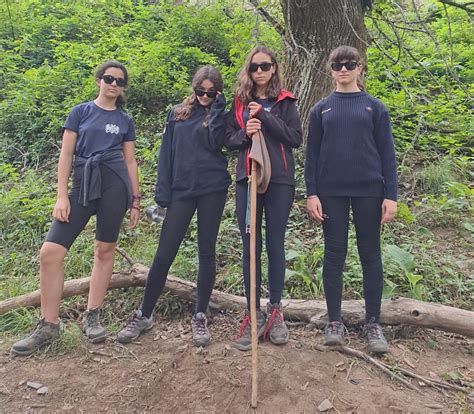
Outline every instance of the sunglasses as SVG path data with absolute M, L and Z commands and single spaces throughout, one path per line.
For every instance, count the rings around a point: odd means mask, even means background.
M 207 91 L 200 89 L 194 89 L 195 94 L 200 97 L 206 95 L 210 98 L 214 98 L 216 97 L 218 92 L 216 91 Z
M 125 79 L 123 78 L 115 78 L 114 76 L 110 75 L 104 75 L 100 78 L 107 84 L 113 84 L 114 80 L 115 81 L 117 86 L 122 87 L 126 86 L 127 83 Z
M 260 64 L 255 63 L 251 63 L 249 67 L 249 71 L 252 72 L 257 72 L 259 68 L 264 72 L 266 72 L 270 70 L 272 68 L 273 64 L 274 63 L 265 62 Z
M 352 61 L 350 62 L 343 63 L 335 62 L 331 63 L 331 68 L 332 70 L 337 72 L 342 70 L 343 66 L 344 67 L 349 71 L 355 70 L 358 65 L 358 63 L 354 61 Z

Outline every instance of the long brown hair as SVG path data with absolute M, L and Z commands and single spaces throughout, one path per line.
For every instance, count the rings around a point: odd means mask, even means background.
M 221 93 L 223 90 L 223 82 L 221 74 L 217 69 L 210 65 L 206 65 L 197 70 L 197 71 L 193 77 L 191 84 L 193 90 L 192 94 L 185 98 L 181 104 L 174 109 L 174 120 L 186 120 L 192 115 L 194 108 L 199 104 L 194 90 L 200 87 L 205 80 L 208 80 L 213 83 L 215 89 Z M 203 126 L 208 127 L 208 113 L 204 119 Z
M 108 60 L 97 67 L 95 74 L 95 79 L 101 79 L 107 69 L 112 67 L 120 69 L 123 72 L 126 85 L 128 85 L 128 72 L 124 65 L 120 62 L 115 60 Z M 116 98 L 116 105 L 121 108 L 125 107 L 126 101 L 126 97 L 123 93 Z
M 267 54 L 271 59 L 271 63 L 275 64 L 275 72 L 267 85 L 266 94 L 267 98 L 277 98 L 282 88 L 281 82 L 279 74 L 279 69 L 275 54 L 265 46 L 261 45 L 257 45 L 252 49 L 248 55 L 242 68 L 239 73 L 236 90 L 236 97 L 245 105 L 254 100 L 255 89 L 255 85 L 251 77 L 249 68 L 255 54 L 260 53 Z
M 365 68 L 364 64 L 363 59 L 358 49 L 346 45 L 342 45 L 332 50 L 327 61 L 328 70 L 332 69 L 330 68 L 331 63 L 339 63 L 343 61 L 355 61 L 358 65 L 362 67 L 362 73 L 358 76 L 357 81 L 357 85 L 360 90 L 365 90 L 362 74 Z

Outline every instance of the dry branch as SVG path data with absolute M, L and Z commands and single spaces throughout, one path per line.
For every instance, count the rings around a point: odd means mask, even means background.
M 378 360 L 363 352 L 346 346 L 338 346 L 333 348 L 340 352 L 348 355 L 355 356 L 374 365 L 391 377 L 399 381 L 412 390 L 418 390 L 415 386 L 405 379 L 398 375 L 390 369 L 391 367 L 382 361 Z M 469 391 L 468 388 L 445 382 L 446 381 L 435 380 L 418 374 L 400 367 L 396 367 L 395 370 L 399 371 L 408 376 L 421 380 L 427 385 L 431 386 L 437 389 L 439 387 L 451 390 L 452 391 L 459 391 L 467 393 Z
M 447 306 L 404 298 L 393 298 L 382 301 L 381 323 L 391 325 L 408 324 L 428 328 L 432 328 L 474 337 L 474 312 Z M 284 315 L 289 319 L 309 322 L 321 328 L 327 320 L 326 302 L 319 300 L 282 300 Z M 140 264 L 134 264 L 131 273 L 114 273 L 108 289 L 144 286 L 148 272 L 148 268 Z M 177 278 L 170 275 L 164 288 L 184 301 L 195 302 L 197 297 L 195 283 Z M 233 309 L 242 310 L 246 304 L 246 298 L 214 290 L 211 299 L 210 305 L 211 309 Z M 358 325 L 364 323 L 365 313 L 364 301 L 358 300 L 343 301 L 342 312 L 344 322 L 349 326 Z M 11 298 L 0 302 L 0 315 L 12 310 L 23 307 L 40 305 L 40 292 L 38 290 L 27 294 Z M 70 280 L 65 282 L 63 297 L 69 297 L 88 293 L 90 278 Z M 262 305 L 266 305 L 266 301 L 262 299 Z

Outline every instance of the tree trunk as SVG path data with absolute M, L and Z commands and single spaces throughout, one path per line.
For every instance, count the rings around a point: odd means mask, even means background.
M 439 329 L 464 335 L 474 337 L 474 312 L 432 303 L 428 303 L 406 298 L 395 298 L 382 301 L 381 323 L 390 325 L 409 324 L 429 328 Z M 284 314 L 288 318 L 312 323 L 319 327 L 323 327 L 327 320 L 326 302 L 319 300 L 282 300 Z M 149 269 L 141 264 L 135 264 L 131 274 L 121 273 L 114 274 L 108 289 L 138 286 L 144 286 Z M 183 280 L 172 276 L 168 276 L 165 289 L 185 301 L 196 302 L 196 283 Z M 246 298 L 214 290 L 211 297 L 210 308 L 215 310 L 224 309 L 242 310 L 246 305 Z M 364 323 L 365 311 L 364 302 L 360 300 L 343 301 L 342 308 L 342 315 L 345 323 L 350 326 Z M 37 291 L 0 302 L 0 315 L 19 307 L 40 306 L 40 293 L 38 289 Z M 76 280 L 69 280 L 65 282 L 63 297 L 86 294 L 89 289 L 90 277 Z M 262 298 L 262 305 L 266 306 L 266 300 Z
M 365 56 L 366 46 L 366 30 L 364 22 L 363 0 L 306 0 L 302 1 L 288 0 L 280 0 L 285 22 L 285 53 L 282 67 L 287 88 L 299 98 L 299 109 L 303 128 L 306 132 L 311 107 L 334 88 L 331 76 L 326 64 L 330 52 L 335 48 L 341 45 L 347 45 L 355 47 Z

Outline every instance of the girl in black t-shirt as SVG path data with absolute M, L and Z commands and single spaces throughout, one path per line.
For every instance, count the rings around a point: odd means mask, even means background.
M 87 308 L 83 321 L 83 330 L 90 341 L 96 343 L 106 340 L 106 333 L 99 321 L 100 310 L 112 273 L 116 243 L 123 218 L 127 210 L 131 209 L 130 228 L 134 228 L 139 218 L 139 201 L 137 164 L 135 158 L 135 132 L 133 120 L 119 108 L 124 104 L 123 91 L 128 82 L 128 70 L 118 61 L 108 61 L 97 68 L 95 76 L 100 95 L 94 100 L 74 107 L 66 121 L 58 167 L 57 199 L 53 212 L 54 221 L 40 252 L 41 319 L 31 335 L 13 345 L 10 351 L 17 355 L 29 355 L 41 347 L 52 342 L 59 335 L 59 307 L 64 285 L 64 260 L 70 247 L 93 215 L 97 215 L 95 251 Z M 70 192 L 68 194 L 68 182 L 72 168 L 74 173 Z

